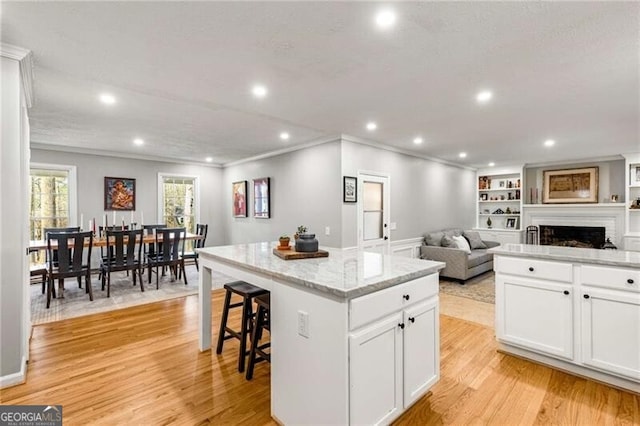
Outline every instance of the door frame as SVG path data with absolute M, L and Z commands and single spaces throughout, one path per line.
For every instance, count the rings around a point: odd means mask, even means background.
M 364 235 L 364 219 L 363 221 L 364 205 L 363 193 L 364 191 L 364 182 L 367 177 L 385 179 L 386 183 L 383 187 L 383 224 L 385 224 L 383 235 L 387 237 L 386 244 L 382 244 L 384 254 L 390 254 L 391 241 L 390 228 L 390 220 L 391 214 L 390 210 L 391 186 L 391 177 L 389 173 L 365 170 L 358 170 L 357 174 L 358 182 L 357 225 L 357 244 L 358 250 L 362 250 L 365 246 L 363 237 Z

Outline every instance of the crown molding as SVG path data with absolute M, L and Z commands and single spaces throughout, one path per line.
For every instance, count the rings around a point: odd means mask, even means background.
M 527 168 L 533 168 L 555 166 L 562 166 L 585 163 L 601 162 L 612 161 L 624 160 L 624 156 L 621 154 L 617 155 L 585 158 L 580 158 L 568 160 L 562 160 L 553 162 L 533 163 L 525 164 L 524 167 Z
M 0 43 L 0 56 L 10 59 L 18 61 L 21 74 L 21 80 L 25 96 L 25 100 L 27 108 L 31 108 L 33 105 L 33 55 L 31 51 L 20 47 L 4 43 Z
M 104 156 L 117 158 L 134 159 L 175 164 L 194 165 L 203 167 L 218 168 L 222 168 L 221 164 L 210 163 L 206 163 L 191 161 L 182 161 L 175 159 L 169 159 L 165 157 L 127 153 L 113 151 L 94 149 L 72 147 L 40 143 L 31 141 L 30 149 L 36 149 L 50 151 L 75 153 L 89 155 Z

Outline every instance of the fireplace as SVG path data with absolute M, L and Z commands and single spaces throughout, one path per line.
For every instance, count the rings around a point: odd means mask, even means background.
M 574 247 L 587 248 L 602 248 L 605 242 L 605 227 L 589 226 L 560 226 L 540 225 L 540 245 L 548 245 Z

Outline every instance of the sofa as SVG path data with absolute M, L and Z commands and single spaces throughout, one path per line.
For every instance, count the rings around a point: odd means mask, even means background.
M 421 247 L 421 258 L 431 260 L 445 262 L 447 266 L 440 271 L 440 276 L 457 280 L 463 283 L 467 280 L 482 273 L 493 269 L 493 254 L 487 252 L 488 248 L 499 246 L 500 242 L 482 240 L 478 232 L 456 228 L 429 232 L 424 235 L 424 241 Z

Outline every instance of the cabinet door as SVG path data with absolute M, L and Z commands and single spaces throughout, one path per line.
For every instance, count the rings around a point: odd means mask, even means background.
M 587 287 L 582 287 L 582 326 L 583 364 L 640 381 L 640 294 L 629 292 L 619 292 L 594 289 Z
M 402 314 L 399 312 L 393 316 L 375 323 L 371 326 L 359 332 L 350 334 L 350 424 L 371 424 L 388 423 L 402 412 L 402 345 L 403 333 L 399 325 L 402 321 Z
M 553 356 L 573 360 L 573 290 L 571 285 L 553 283 L 501 274 L 496 274 L 496 336 L 502 341 Z
M 404 311 L 404 325 L 403 356 L 404 366 L 403 377 L 404 387 L 403 392 L 404 408 L 408 407 L 423 395 L 439 378 L 439 321 L 438 298 L 435 297 Z

